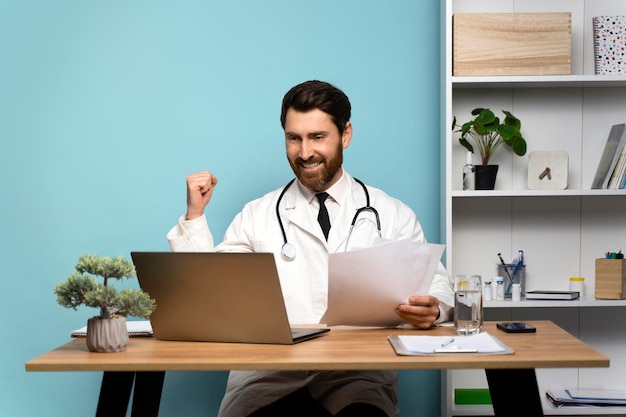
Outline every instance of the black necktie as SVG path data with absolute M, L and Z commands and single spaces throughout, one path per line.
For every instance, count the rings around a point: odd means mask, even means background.
M 318 215 L 317 219 L 321 227 L 323 232 L 326 239 L 327 240 L 329 232 L 331 226 L 327 209 L 324 203 L 329 194 L 325 192 L 320 193 L 316 194 L 320 206 Z

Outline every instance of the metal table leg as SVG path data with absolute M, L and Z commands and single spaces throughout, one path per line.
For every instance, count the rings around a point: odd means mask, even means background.
M 125 417 L 133 385 L 135 374 L 134 372 L 104 372 L 103 375 L 99 397 L 96 413 L 96 417 Z
M 136 417 L 157 417 L 159 409 L 165 372 L 104 372 L 101 387 L 96 413 L 96 417 L 126 417 L 130 396 L 134 384 L 133 400 L 131 412 L 131 416 Z
M 536 376 L 535 369 L 485 369 L 495 416 L 498 417 L 544 417 Z
M 135 385 L 131 415 L 133 417 L 157 417 L 158 415 L 165 372 L 136 372 L 135 381 Z

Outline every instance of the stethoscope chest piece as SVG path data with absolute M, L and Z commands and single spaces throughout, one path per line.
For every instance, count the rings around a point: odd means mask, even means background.
M 292 261 L 295 259 L 296 255 L 296 251 L 295 247 L 291 244 L 287 242 L 285 242 L 282 247 L 281 252 L 283 257 L 288 261 Z

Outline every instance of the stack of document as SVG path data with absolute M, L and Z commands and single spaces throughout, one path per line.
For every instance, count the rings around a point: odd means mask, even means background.
M 600 390 L 578 389 L 552 389 L 545 392 L 547 397 L 556 407 L 571 406 L 626 406 L 626 391 L 618 390 Z

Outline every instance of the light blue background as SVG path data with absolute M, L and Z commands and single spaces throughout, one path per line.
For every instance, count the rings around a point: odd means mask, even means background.
M 168 250 L 164 235 L 185 209 L 185 175 L 210 168 L 221 180 L 207 214 L 218 238 L 245 202 L 284 184 L 293 176 L 285 159 L 279 115 L 281 97 L 291 86 L 308 79 L 328 80 L 346 91 L 353 104 L 354 137 L 345 162 L 348 172 L 406 202 L 418 213 L 430 242 L 439 242 L 440 193 L 439 184 L 439 0 L 175 1 L 0 0 L 0 217 L 2 288 L 2 341 L 0 345 L 0 416 L 93 416 L 101 378 L 98 373 L 25 373 L 24 362 L 68 341 L 69 330 L 86 325 L 86 319 L 96 313 L 93 309 L 69 310 L 57 306 L 52 288 L 72 272 L 76 259 L 85 252 L 129 256 L 130 250 Z M 226 373 L 169 373 L 166 380 L 160 416 L 214 416 L 223 391 Z M 403 416 L 439 416 L 439 372 L 401 372 L 400 406 Z

